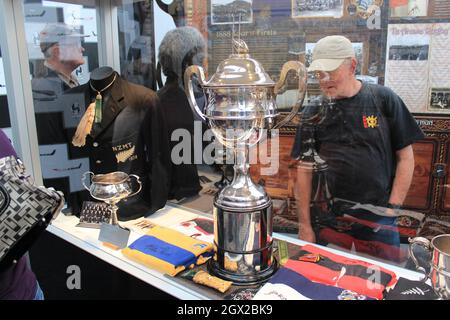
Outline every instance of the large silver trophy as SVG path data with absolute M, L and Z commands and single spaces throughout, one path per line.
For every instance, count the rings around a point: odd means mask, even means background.
M 236 284 L 252 284 L 267 280 L 277 270 L 277 261 L 273 258 L 272 223 L 272 202 L 262 186 L 254 184 L 249 175 L 249 148 L 257 144 L 263 136 L 263 129 L 276 129 L 288 122 L 296 115 L 303 103 L 306 90 L 307 73 L 303 64 L 297 61 L 290 61 L 284 64 L 279 80 L 276 84 L 264 70 L 261 64 L 250 57 L 247 45 L 241 40 L 233 40 L 233 53 L 219 65 L 216 73 L 206 83 L 203 69 L 198 66 L 190 66 L 186 71 L 184 76 L 185 90 L 191 107 L 203 120 L 207 121 L 217 140 L 226 147 L 234 151 L 234 178 L 231 184 L 223 188 L 216 196 L 214 202 L 214 223 L 216 256 L 210 261 L 208 266 L 211 273 L 221 278 L 232 281 Z M 294 70 L 298 76 L 298 93 L 296 102 L 291 111 L 285 118 L 278 122 L 276 96 L 284 85 L 288 72 Z M 192 80 L 194 76 L 206 95 L 207 103 L 204 114 L 200 109 L 195 99 Z

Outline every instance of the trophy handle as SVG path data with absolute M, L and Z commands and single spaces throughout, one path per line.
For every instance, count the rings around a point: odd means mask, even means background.
M 185 93 L 188 99 L 191 108 L 194 114 L 198 114 L 204 122 L 206 120 L 206 116 L 200 109 L 196 101 L 194 94 L 191 76 L 196 75 L 198 78 L 201 86 L 203 87 L 205 83 L 205 77 L 204 72 L 202 67 L 194 65 L 192 65 L 185 70 L 184 77 Z
M 424 268 L 420 266 L 418 261 L 414 254 L 413 249 L 415 245 L 418 245 L 424 247 L 427 251 L 431 251 L 431 242 L 427 239 L 423 237 L 417 237 L 413 238 L 408 238 L 409 244 L 409 254 L 415 264 L 416 270 L 424 274 L 425 277 L 421 280 L 424 282 L 428 279 L 429 276 L 426 272 L 425 268 Z
M 85 182 L 86 182 L 87 175 L 91 176 L 91 180 L 92 178 L 95 174 L 92 172 L 85 172 L 82 176 L 82 183 L 86 190 L 90 191 L 90 187 L 87 186 Z
M 139 193 L 142 189 L 142 182 L 140 181 L 140 177 L 136 175 L 132 175 L 134 174 L 130 175 L 129 176 L 129 181 L 133 176 L 136 180 L 136 181 L 139 185 L 139 189 L 135 192 L 128 196 L 129 197 L 131 197 Z
M 280 128 L 294 118 L 294 117 L 298 112 L 303 104 L 306 93 L 307 81 L 307 72 L 304 64 L 298 61 L 287 61 L 283 66 L 281 72 L 279 81 L 275 84 L 274 91 L 275 95 L 278 95 L 278 93 L 281 88 L 285 83 L 289 71 L 293 70 L 297 72 L 299 79 L 298 98 L 290 113 L 282 120 L 276 124 L 273 128 L 274 129 Z

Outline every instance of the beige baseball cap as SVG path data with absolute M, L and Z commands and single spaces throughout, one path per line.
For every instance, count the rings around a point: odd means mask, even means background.
M 313 51 L 312 60 L 313 60 L 308 70 L 309 72 L 316 71 L 323 71 L 327 72 L 335 70 L 344 62 L 346 58 L 355 57 L 355 52 L 351 42 L 348 38 L 338 35 L 334 35 L 325 37 L 318 41 Z
M 78 39 L 89 37 L 89 35 L 84 35 L 77 32 L 73 27 L 68 25 L 64 23 L 55 23 L 51 24 L 47 24 L 44 29 L 40 32 L 39 37 L 41 51 L 44 52 L 54 45 L 66 39 L 71 39 L 69 38 Z

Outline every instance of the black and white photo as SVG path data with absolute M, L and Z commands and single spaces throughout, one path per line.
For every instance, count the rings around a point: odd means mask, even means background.
M 300 18 L 323 17 L 328 17 L 339 18 L 343 16 L 344 0 L 292 0 L 292 18 Z
M 215 25 L 222 24 L 247 24 L 253 22 L 253 17 L 252 0 L 211 0 L 211 24 Z
M 429 45 L 393 45 L 389 47 L 389 60 L 397 60 L 418 61 L 424 61 L 428 60 Z
M 430 109 L 434 110 L 438 110 L 450 112 L 450 88 L 433 88 L 431 89 L 430 100 L 430 104 L 429 102 Z

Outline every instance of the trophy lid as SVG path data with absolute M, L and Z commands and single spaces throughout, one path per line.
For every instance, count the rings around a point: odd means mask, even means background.
M 210 88 L 219 87 L 228 87 L 263 86 L 270 87 L 275 85 L 275 83 L 265 71 L 261 64 L 257 60 L 250 58 L 249 51 L 247 44 L 242 40 L 233 39 L 233 46 L 235 53 L 230 55 L 229 58 L 222 61 L 218 67 L 216 72 L 205 86 Z

